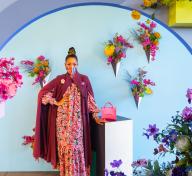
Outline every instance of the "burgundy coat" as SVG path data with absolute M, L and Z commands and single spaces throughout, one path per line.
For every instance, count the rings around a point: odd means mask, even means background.
M 57 106 L 48 104 L 43 106 L 42 102 L 42 96 L 48 92 L 53 91 L 53 97 L 57 100 L 55 101 L 60 101 L 63 97 L 63 95 L 67 89 L 72 83 L 76 84 L 79 89 L 81 93 L 81 109 L 83 125 L 83 141 L 85 153 L 85 165 L 88 166 L 91 164 L 91 148 L 90 125 L 90 120 L 88 108 L 88 91 L 94 97 L 90 82 L 87 76 L 80 74 L 77 72 L 72 80 L 68 73 L 58 76 L 47 84 L 46 86 L 41 89 L 38 95 L 38 102 L 36 119 L 35 136 L 35 140 L 34 144 L 33 155 L 36 159 L 41 158 L 51 163 L 54 168 L 56 168 L 58 161 L 57 145 L 56 134 L 56 126 Z M 63 80 L 65 80 L 64 85 Z

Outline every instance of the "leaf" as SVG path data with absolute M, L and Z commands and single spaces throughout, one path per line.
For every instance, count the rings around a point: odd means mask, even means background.
M 154 172 L 156 173 L 160 173 L 161 171 L 161 167 L 160 169 L 159 162 L 156 160 L 155 159 L 154 166 Z

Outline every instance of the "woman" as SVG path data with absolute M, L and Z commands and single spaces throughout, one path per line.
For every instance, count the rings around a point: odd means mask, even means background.
M 70 48 L 65 60 L 65 65 L 67 72 L 66 74 L 57 76 L 57 77 L 40 90 L 38 97 L 38 103 L 35 134 L 35 140 L 33 154 L 36 159 L 40 157 L 51 163 L 54 168 L 58 168 L 60 171 L 60 176 L 90 176 L 91 154 L 90 123 L 90 113 L 97 123 L 103 122 L 96 116 L 99 111 L 95 103 L 91 85 L 87 76 L 77 73 L 78 60 L 74 48 Z

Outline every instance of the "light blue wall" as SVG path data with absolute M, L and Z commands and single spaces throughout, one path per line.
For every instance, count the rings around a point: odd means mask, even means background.
M 23 59 L 32 59 L 39 55 L 43 55 L 50 59 L 52 70 L 51 80 L 57 75 L 65 72 L 64 65 L 64 57 L 66 56 L 68 48 L 72 46 L 76 48 L 79 59 L 79 72 L 89 75 L 94 91 L 97 104 L 100 108 L 106 101 L 111 101 L 117 108 L 117 114 L 133 119 L 134 123 L 134 159 L 146 157 L 153 159 L 153 142 L 149 142 L 142 136 L 143 128 L 147 127 L 149 123 L 156 123 L 160 128 L 165 126 L 175 112 L 182 109 L 186 104 L 185 92 L 188 87 L 192 87 L 192 80 L 190 71 L 192 63 L 192 56 L 182 43 L 169 31 L 159 24 L 157 27 L 162 36 L 160 44 L 160 49 L 157 55 L 155 62 L 148 64 L 142 47 L 134 40 L 135 48 L 128 50 L 126 59 L 122 61 L 121 69 L 117 78 L 115 78 L 112 68 L 106 64 L 105 56 L 103 54 L 104 42 L 112 38 L 116 31 L 126 36 L 130 36 L 130 32 L 135 25 L 136 27 L 136 21 L 131 19 L 129 10 L 114 7 L 98 6 L 83 6 L 66 9 L 46 16 L 36 21 L 17 34 L 4 48 L 0 53 L 0 57 L 16 57 L 16 63 Z M 32 134 L 32 129 L 35 123 L 37 93 L 40 88 L 38 85 L 32 86 L 33 79 L 28 77 L 23 72 L 24 78 L 24 85 L 18 92 L 14 99 L 7 101 L 6 108 L 6 116 L 0 120 L 0 171 L 17 171 L 40 170 L 49 170 L 52 168 L 41 160 L 40 163 L 34 161 L 32 157 L 32 150 L 28 147 L 22 146 L 22 136 Z M 126 69 L 133 75 L 138 67 L 144 66 L 148 72 L 148 77 L 155 81 L 157 86 L 153 88 L 154 94 L 150 96 L 146 96 L 142 101 L 138 111 L 126 80 Z M 141 18 L 146 21 L 146 16 Z

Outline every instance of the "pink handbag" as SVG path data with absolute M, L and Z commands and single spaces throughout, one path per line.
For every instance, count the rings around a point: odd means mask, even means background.
M 101 109 L 101 118 L 105 120 L 114 121 L 116 120 L 116 107 L 113 106 L 111 102 L 106 102 L 105 104 Z M 111 105 L 109 106 L 107 108 L 107 105 Z

